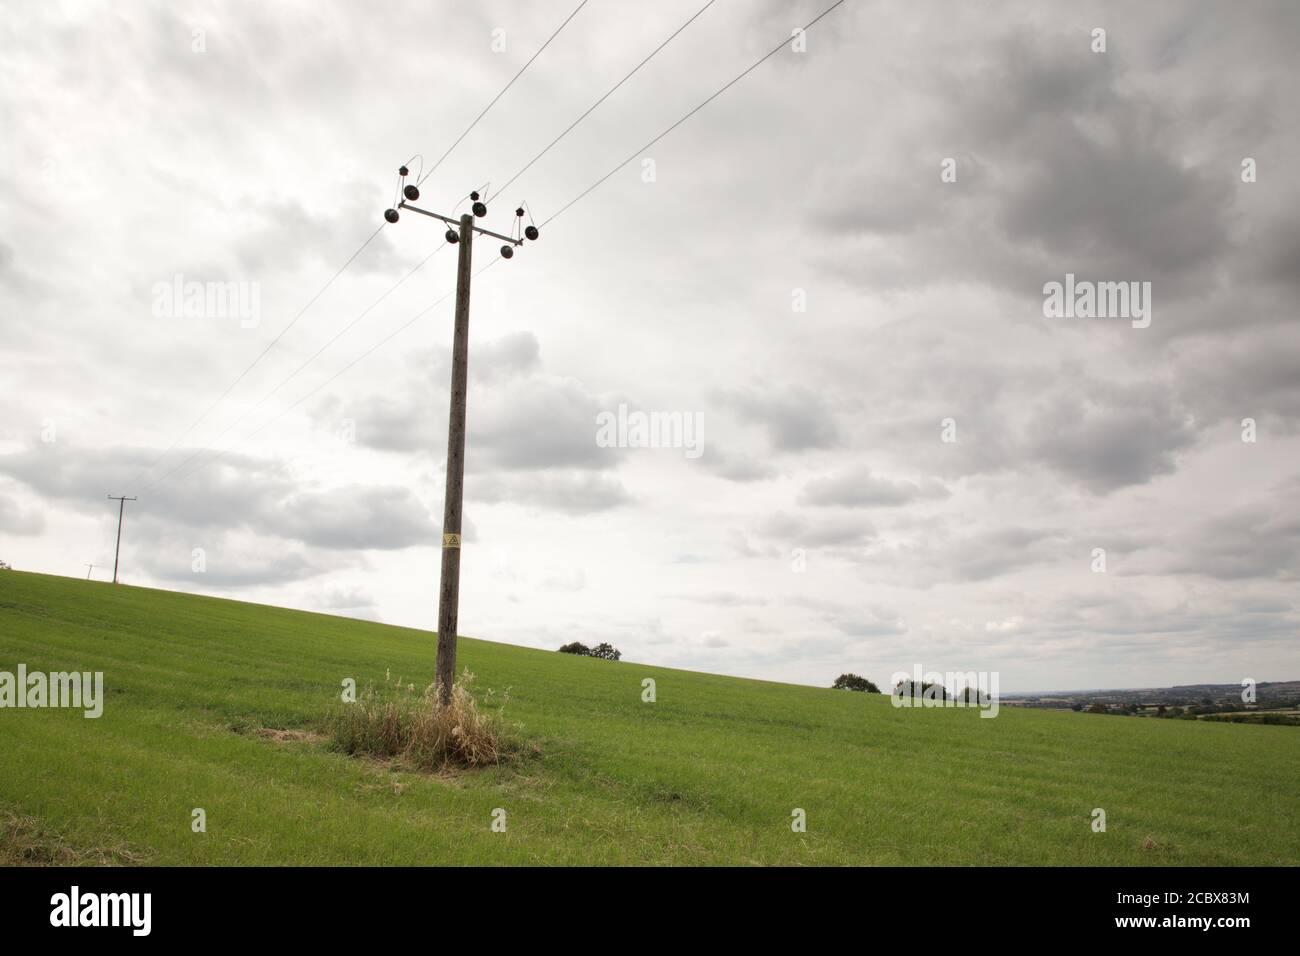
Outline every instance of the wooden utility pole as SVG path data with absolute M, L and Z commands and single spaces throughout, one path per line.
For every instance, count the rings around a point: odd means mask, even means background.
M 86 565 L 88 569 L 86 580 L 90 580 L 93 569 L 96 565 L 88 563 Z
M 455 676 L 461 543 L 467 386 L 468 336 L 473 234 L 473 215 L 461 215 L 459 229 L 459 250 L 452 358 L 452 370 L 447 453 L 439 603 L 436 677 L 440 702 L 444 705 L 449 702 Z
M 510 259 L 525 239 L 536 240 L 540 234 L 535 225 L 523 226 L 524 207 L 516 209 L 515 235 L 505 236 L 477 226 L 475 220 L 487 215 L 487 208 L 477 192 L 470 192 L 472 214 L 463 214 L 457 219 L 415 207 L 404 200 L 397 207 L 446 222 L 449 227 L 445 235 L 448 242 L 459 244 L 459 251 L 452 355 L 452 368 L 438 616 L 436 674 L 439 704 L 445 707 L 450 701 L 455 680 L 462 531 L 462 517 L 467 395 L 468 330 L 472 268 L 472 247 L 476 232 L 505 241 L 500 251 L 502 258 Z M 419 191 L 416 185 L 404 185 L 408 170 L 404 165 L 399 171 L 401 195 L 410 202 L 419 199 Z M 385 211 L 386 222 L 395 223 L 401 218 L 396 208 Z
M 118 577 L 118 567 L 120 551 L 121 533 L 125 499 L 135 501 L 136 497 L 115 496 L 109 495 L 107 497 L 111 500 L 119 500 L 119 519 L 115 552 L 113 583 L 116 584 Z

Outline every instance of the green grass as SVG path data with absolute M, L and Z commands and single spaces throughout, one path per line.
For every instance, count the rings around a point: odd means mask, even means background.
M 505 715 L 540 752 L 511 765 L 436 777 L 341 754 L 313 734 L 348 676 L 362 685 L 391 675 L 426 683 L 434 671 L 435 640 L 428 632 L 208 598 L 15 572 L 0 572 L 0 670 L 103 670 L 106 690 L 105 714 L 95 721 L 68 710 L 0 709 L 0 862 L 139 862 L 155 864 L 907 864 L 1296 865 L 1300 857 L 1300 732 L 1284 727 L 1130 718 L 1003 708 L 997 719 L 980 719 L 974 710 L 894 710 L 887 698 L 603 661 L 462 638 L 459 662 L 477 674 L 476 688 L 510 692 Z M 191 833 L 191 809 L 206 810 L 207 833 Z M 657 703 L 641 702 L 641 680 L 657 681 Z M 789 828 L 795 806 L 807 811 L 807 833 Z M 1090 829 L 1094 807 L 1107 811 L 1107 833 Z M 491 831 L 494 808 L 506 810 L 507 832 Z M 277 741 L 261 728 L 308 731 Z

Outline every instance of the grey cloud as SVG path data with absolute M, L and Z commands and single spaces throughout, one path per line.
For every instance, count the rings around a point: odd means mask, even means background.
M 351 587 L 330 586 L 316 596 L 315 600 L 318 606 L 327 609 L 351 609 L 370 608 L 375 606 L 376 602 L 373 596 L 363 588 Z
M 93 515 L 107 511 L 104 488 L 147 489 L 133 509 L 159 520 L 169 520 L 194 529 L 252 529 L 261 533 L 332 549 L 394 549 L 431 541 L 437 530 L 428 514 L 407 488 L 373 485 L 324 491 L 301 488 L 282 464 L 246 456 L 227 456 L 208 463 L 196 458 L 194 468 L 149 488 L 142 478 L 156 454 L 145 449 L 74 449 L 64 442 L 0 457 L 0 471 L 26 483 L 45 496 L 61 499 L 75 510 Z M 191 449 L 177 449 L 175 462 L 185 461 Z
M 973 581 L 986 580 L 1020 568 L 1041 564 L 1056 564 L 1073 559 L 1081 561 L 1081 568 L 1088 552 L 1074 555 L 1064 534 L 1049 528 L 1007 527 L 959 540 L 945 550 L 944 559 L 950 574 L 959 579 Z
M 1300 479 L 1286 484 L 1277 503 L 1251 505 L 1198 522 L 1193 528 L 1175 537 L 1176 549 L 1166 557 L 1153 557 L 1146 562 L 1146 568 L 1157 573 L 1201 575 L 1227 581 L 1254 579 L 1296 581 L 1300 575 Z
M 743 421 L 764 427 L 774 451 L 793 452 L 832 447 L 840 443 L 841 437 L 833 414 L 824 396 L 801 383 L 782 386 L 751 387 L 737 390 L 717 390 L 714 397 L 718 403 L 733 410 Z
M 600 471 L 617 467 L 625 454 L 618 448 L 600 448 L 596 442 L 596 415 L 609 404 L 585 389 L 577 380 L 540 374 L 540 346 L 534 333 L 514 332 L 476 348 L 469 365 L 471 378 L 468 400 L 468 440 L 475 452 L 467 458 L 467 469 L 478 475 L 497 471 L 539 471 L 551 469 L 584 469 Z M 387 391 L 344 400 L 334 395 L 317 404 L 314 415 L 318 425 L 334 429 L 343 418 L 355 422 L 356 439 L 361 445 L 379 450 L 444 455 L 446 444 L 446 389 L 451 376 L 447 349 L 421 351 L 408 363 L 409 373 Z
M 1211 266 L 1232 252 L 1233 175 L 1193 145 L 1200 131 L 1167 105 L 1125 83 L 1122 54 L 1091 55 L 1077 30 L 1006 30 L 990 43 L 989 54 L 942 66 L 935 75 L 918 79 L 929 99 L 952 104 L 937 146 L 933 124 L 916 125 L 896 147 L 897 162 L 883 164 L 875 153 L 831 176 L 810 216 L 850 237 L 889 239 L 888 248 L 849 244 L 825 260 L 829 270 L 853 283 L 917 288 L 961 278 L 1033 298 L 1044 281 L 1068 271 L 1154 281 L 1162 308 L 1210 288 Z M 938 162 L 947 155 L 957 159 L 958 182 L 941 183 Z
M 245 196 L 237 213 L 250 224 L 233 248 L 233 264 L 241 276 L 280 274 L 300 268 L 310 256 L 318 266 L 335 269 L 356 250 L 361 240 L 382 223 L 377 214 L 387 203 L 386 197 L 373 185 L 350 184 L 326 204 L 307 204 L 295 197 L 261 200 Z M 399 269 L 405 272 L 415 264 L 415 256 L 409 251 L 401 251 L 386 229 L 374 238 L 352 263 L 358 274 L 374 273 L 388 275 Z
M 799 499 L 801 504 L 857 508 L 868 507 L 898 507 L 918 500 L 948 497 L 949 493 L 942 483 L 932 480 L 920 482 L 888 479 L 872 475 L 869 469 L 863 468 L 838 475 L 815 479 L 807 484 Z
M 1186 413 L 1180 412 L 1157 390 L 1095 385 L 1088 396 L 1062 395 L 1040 410 L 1027 438 L 1029 453 L 1095 492 L 1102 493 L 1126 486 L 1144 483 L 1175 470 L 1177 454 L 1190 446 L 1195 439 L 1195 430 Z
M 535 474 L 494 473 L 466 486 L 466 496 L 472 500 L 489 504 L 513 504 L 580 515 L 602 512 L 631 503 L 632 498 L 620 481 L 611 476 L 597 473 L 554 471 Z
M 24 535 L 37 534 L 44 530 L 45 524 L 44 515 L 40 512 L 24 508 L 11 496 L 0 492 L 0 530 L 11 534 Z
M 765 598 L 725 591 L 713 591 L 696 594 L 687 594 L 671 595 L 677 599 L 725 607 L 760 606 L 769 603 Z
M 122 577 L 130 581 L 138 567 L 159 580 L 187 585 L 196 588 L 240 589 L 250 587 L 283 585 L 307 580 L 340 568 L 356 566 L 354 559 L 307 549 L 299 543 L 240 531 L 232 532 L 212 528 L 187 530 L 183 527 L 146 513 L 136 515 L 122 550 Z M 201 549 L 202 570 L 196 570 L 196 549 Z
M 836 617 L 832 622 L 839 631 L 847 636 L 860 639 L 887 637 L 894 637 L 906 633 L 907 629 L 903 622 L 880 617 L 874 614 L 865 614 Z
M 767 539 L 779 541 L 790 547 L 854 546 L 863 544 L 876 536 L 874 525 L 862 518 L 852 515 L 837 516 L 813 515 L 802 513 L 777 512 L 759 522 L 755 530 Z
M 533 470 L 555 468 L 601 469 L 616 466 L 622 455 L 621 450 L 602 448 L 596 444 L 596 418 L 603 405 L 573 380 L 547 381 L 527 380 L 507 395 L 495 396 L 474 413 L 475 446 L 486 456 L 487 463 L 506 470 Z
M 317 492 L 310 491 L 298 492 L 273 506 L 282 514 L 278 522 L 268 522 L 268 526 L 277 528 L 282 535 L 321 547 L 340 550 L 376 548 L 392 550 L 435 542 L 440 528 L 409 489 L 395 486 L 352 486 Z
M 715 443 L 709 442 L 699 460 L 705 469 L 721 478 L 734 482 L 745 483 L 767 480 L 776 476 L 777 470 L 770 462 L 742 453 L 737 454 L 720 450 Z
M 1300 427 L 1300 375 L 1295 374 L 1300 365 L 1300 342 L 1290 327 L 1279 327 L 1229 339 L 1207 338 L 1186 345 L 1183 371 L 1176 383 L 1178 402 L 1196 411 L 1204 421 L 1227 420 L 1239 428 L 1242 418 L 1254 418 L 1262 441 L 1270 435 L 1291 435 Z

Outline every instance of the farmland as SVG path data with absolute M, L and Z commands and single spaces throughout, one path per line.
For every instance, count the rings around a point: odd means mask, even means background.
M 487 707 L 496 708 L 527 747 L 509 764 L 452 774 L 423 774 L 396 763 L 344 756 L 320 734 L 321 720 L 349 677 L 361 686 L 391 678 L 427 683 L 433 673 L 435 640 L 430 632 L 211 598 L 8 571 L 0 573 L 0 671 L 103 672 L 103 716 L 89 719 L 78 709 L 0 708 L 0 862 L 156 864 L 594 864 L 1295 865 L 1300 859 L 1300 736 L 1293 728 L 1204 721 L 1128 720 L 1064 711 L 1003 708 L 996 719 L 980 719 L 977 709 L 894 709 L 888 698 L 599 660 L 464 638 L 458 655 Z M 794 811 L 805 811 L 806 833 L 791 830 Z M 1106 832 L 1093 831 L 1095 809 L 1105 810 Z M 645 679 L 654 680 L 655 701 L 642 700 Z M 192 828 L 195 810 L 203 810 L 205 832 Z

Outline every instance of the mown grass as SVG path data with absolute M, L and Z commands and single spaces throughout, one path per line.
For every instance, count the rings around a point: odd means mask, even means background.
M 436 645 L 431 633 L 228 601 L 15 572 L 0 572 L 0 670 L 103 670 L 106 706 L 98 721 L 60 710 L 0 710 L 0 817 L 24 821 L 15 842 L 28 862 L 139 862 L 158 864 L 1158 864 L 1256 865 L 1300 863 L 1300 734 L 1291 728 L 1003 709 L 997 719 L 980 719 L 974 710 L 896 710 L 880 697 L 609 662 L 462 638 L 458 662 L 478 675 L 478 688 L 509 692 L 508 721 L 537 752 L 527 759 L 450 774 L 419 773 L 402 761 L 349 758 L 320 731 L 346 677 L 362 688 L 391 674 L 431 679 Z M 807 833 L 791 833 L 791 810 L 806 810 Z M 192 809 L 205 809 L 207 833 L 191 832 Z M 657 702 L 643 704 L 641 680 L 656 680 Z M 1091 831 L 1092 810 L 1106 810 L 1107 832 Z M 506 832 L 491 830 L 497 809 L 506 812 Z M 478 705 L 489 715 L 497 706 L 482 693 Z

